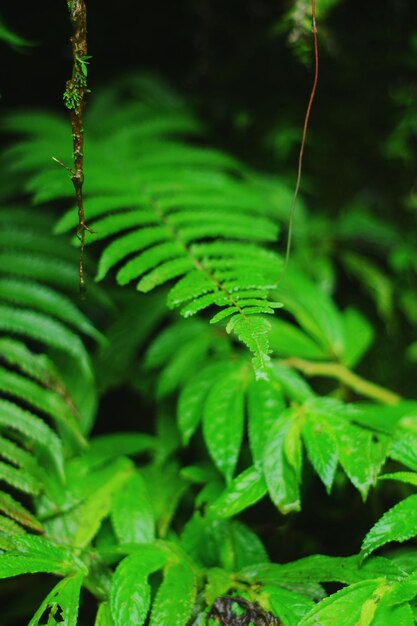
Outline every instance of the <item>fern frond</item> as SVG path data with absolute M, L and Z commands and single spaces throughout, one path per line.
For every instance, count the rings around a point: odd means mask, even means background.
M 10 518 L 14 520 L 22 526 L 35 531 L 42 532 L 43 530 L 43 526 L 36 517 L 19 502 L 7 493 L 3 491 L 0 491 L 0 510 L 6 514 Z
M 200 134 L 200 126 L 183 106 L 177 102 L 173 111 L 168 104 L 122 100 L 114 90 L 97 97 L 97 109 L 112 114 L 93 116 L 94 102 L 90 107 L 92 129 L 89 140 L 89 156 L 85 168 L 85 202 L 90 227 L 97 234 L 87 237 L 87 243 L 114 238 L 102 251 L 96 280 L 102 280 L 113 267 L 118 266 L 117 280 L 122 286 L 136 279 L 138 291 L 146 292 L 171 282 L 167 305 L 188 316 L 208 308 L 221 308 L 224 312 L 211 318 L 214 323 L 228 316 L 239 317 L 227 327 L 253 352 L 257 375 L 265 377 L 269 361 L 268 322 L 261 316 L 273 313 L 275 306 L 268 294 L 277 284 L 282 268 L 280 257 L 265 247 L 276 240 L 278 231 L 270 196 L 238 160 L 220 151 L 202 147 L 183 138 L 188 134 Z M 41 168 L 35 158 L 26 153 L 36 150 L 43 157 L 45 149 L 45 134 L 14 116 L 5 124 L 12 130 L 25 136 L 19 146 L 20 167 L 32 175 L 28 186 L 38 201 L 67 197 L 71 189 L 64 190 L 58 179 L 64 179 L 63 173 L 56 168 Z M 72 209 L 55 226 L 58 233 L 76 225 L 76 213 Z M 55 137 L 62 137 L 63 131 L 61 127 Z M 124 89 L 135 92 L 125 82 Z M 256 291 L 255 299 L 246 292 Z

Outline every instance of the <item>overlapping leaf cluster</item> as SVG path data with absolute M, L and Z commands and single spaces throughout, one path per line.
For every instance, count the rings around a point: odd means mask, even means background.
M 48 114 L 8 117 L 7 126 L 26 135 L 8 150 L 10 184 L 0 215 L 1 258 L 0 275 L 0 481 L 0 579 L 44 572 L 60 579 L 33 613 L 29 625 L 85 623 L 86 608 L 94 597 L 95 626 L 202 626 L 212 604 L 220 597 L 240 596 L 277 616 L 284 626 L 328 625 L 365 626 L 411 625 L 416 622 L 417 552 L 412 544 L 376 557 L 372 553 L 393 541 L 402 542 L 417 536 L 417 496 L 412 492 L 382 515 L 366 535 L 359 555 L 340 557 L 315 555 L 284 564 L 276 553 L 272 563 L 262 540 L 238 515 L 267 498 L 275 505 L 277 521 L 303 508 L 306 478 L 315 473 L 331 496 L 335 484 L 344 485 L 347 478 L 365 500 L 380 478 L 417 485 L 417 406 L 354 372 L 373 342 L 373 330 L 364 316 L 354 308 L 341 311 L 303 272 L 292 270 L 279 282 L 280 260 L 270 247 L 276 237 L 274 194 L 279 200 L 289 196 L 282 182 L 266 184 L 229 156 L 202 147 L 200 127 L 176 96 L 142 80 L 122 84 L 129 97 L 108 89 L 92 103 L 89 120 L 86 201 L 94 241 L 106 240 L 98 260 L 98 279 L 119 263 L 116 280 L 121 286 L 137 279 L 142 293 L 169 282 L 168 305 L 191 319 L 168 318 L 162 298 L 109 287 L 104 291 L 90 281 L 87 304 L 77 299 L 77 253 L 61 235 L 77 223 L 73 209 L 61 218 L 52 235 L 53 218 L 43 203 L 66 204 L 72 189 L 63 171 L 48 162 L 52 155 L 66 162 L 69 143 L 66 123 Z M 152 409 L 153 435 L 135 430 L 119 433 L 116 414 L 112 435 L 89 436 L 97 411 L 96 395 L 127 385 Z M 23 182 L 38 204 L 28 210 L 16 206 L 17 189 Z M 247 349 L 229 335 L 231 328 L 256 357 L 254 369 Z M 213 325 L 206 324 L 206 308 L 218 308 Z M 267 318 L 277 303 L 285 305 L 279 316 Z M 131 96 L 147 86 L 147 98 L 139 101 Z

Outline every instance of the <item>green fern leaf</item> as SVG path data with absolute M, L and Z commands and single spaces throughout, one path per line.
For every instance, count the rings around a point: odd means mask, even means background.
M 7 514 L 12 519 L 19 523 L 21 525 L 33 530 L 40 532 L 44 531 L 42 524 L 20 503 L 7 493 L 3 491 L 0 491 L 0 510 Z
M 0 390 L 8 394 L 24 401 L 41 411 L 45 413 L 54 420 L 66 426 L 77 440 L 82 440 L 79 432 L 79 428 L 74 416 L 74 409 L 70 409 L 67 402 L 59 395 L 41 387 L 36 383 L 12 372 L 6 370 L 0 367 Z
M 5 400 L 0 399 L 0 427 L 2 426 L 22 434 L 29 440 L 43 447 L 49 454 L 60 476 L 63 476 L 63 457 L 62 444 L 60 440 L 53 430 L 42 420 L 12 403 Z
M 57 373 L 51 361 L 44 355 L 36 355 L 29 350 L 24 343 L 10 338 L 0 338 L 0 357 L 9 364 L 19 369 L 33 379 L 45 385 L 49 385 L 58 384 L 57 380 L 58 378 Z
M 226 329 L 229 333 L 233 330 L 241 342 L 245 344 L 254 355 L 253 360 L 253 365 L 257 379 L 268 379 L 270 364 L 270 352 L 268 336 L 270 325 L 269 321 L 259 316 L 250 317 L 234 315 L 229 322 Z
M 122 262 L 116 278 L 121 285 L 139 278 L 138 290 L 146 292 L 169 281 L 174 281 L 168 297 L 168 307 L 181 307 L 182 314 L 189 316 L 212 305 L 222 308 L 214 322 L 231 315 L 236 337 L 253 352 L 257 377 L 267 377 L 269 360 L 268 323 L 261 315 L 271 315 L 276 305 L 269 298 L 269 291 L 276 287 L 282 268 L 281 260 L 273 252 L 264 249 L 263 245 L 276 241 L 278 228 L 273 220 L 269 187 L 258 183 L 237 160 L 222 152 L 187 143 L 181 136 L 181 131 L 195 133 L 199 127 L 185 109 L 176 112 L 154 109 L 155 105 L 139 103 L 110 93 L 99 101 L 98 110 L 112 106 L 118 110 L 109 117 L 113 124 L 104 123 L 103 115 L 90 120 L 96 129 L 89 144 L 90 157 L 86 165 L 86 208 L 96 235 L 88 239 L 100 241 L 115 236 L 101 254 L 97 279 L 101 281 L 111 268 Z M 62 173 L 55 169 L 45 170 L 42 158 L 47 150 L 48 138 L 13 115 L 6 123 L 10 129 L 25 135 L 13 154 L 13 162 L 18 161 L 20 170 L 31 174 L 28 188 L 34 192 L 37 200 L 69 196 L 58 179 Z M 56 229 L 62 232 L 75 225 L 75 211 L 62 217 Z M 58 146 L 64 134 L 64 125 L 54 118 Z M 17 273 L 24 277 L 26 269 L 21 259 L 17 259 Z M 38 281 L 43 271 L 42 262 L 37 259 Z M 50 153 L 59 155 L 64 148 L 50 149 Z M 44 126 L 48 117 L 37 114 Z M 256 292 L 256 296 L 249 296 L 247 292 Z
M 172 279 L 182 276 L 194 268 L 194 264 L 188 257 L 171 260 L 160 264 L 156 269 L 148 273 L 145 277 L 141 279 L 137 286 L 138 290 L 145 293 L 155 288 L 156 286 L 161 285 Z
M 108 237 L 113 234 L 128 230 L 137 226 L 148 226 L 159 222 L 158 221 L 157 217 L 146 211 L 134 210 L 136 211 L 125 211 L 110 215 L 96 221 L 92 222 L 90 227 L 93 232 L 91 236 L 88 239 L 88 243 L 94 242 Z M 77 241 L 74 238 L 74 243 Z
M 89 358 L 81 341 L 78 336 L 59 322 L 47 315 L 29 310 L 23 309 L 16 309 L 4 305 L 0 305 L 0 329 L 28 337 L 63 351 L 79 362 L 84 370 L 88 372 L 90 369 Z
M 132 194 L 124 194 L 87 197 L 87 209 L 90 221 L 94 218 L 102 216 L 111 211 L 113 215 L 118 210 L 137 209 L 143 208 L 147 203 L 147 197 L 144 193 L 142 198 L 139 192 Z M 66 212 L 54 226 L 54 234 L 61 234 L 71 230 L 75 230 L 78 222 L 77 212 L 73 208 Z
M 162 263 L 168 260 L 183 254 L 183 246 L 178 242 L 168 242 L 153 246 L 134 258 L 123 266 L 117 273 L 117 281 L 120 285 L 124 285 Z
M 1 299 L 23 307 L 29 307 L 50 315 L 66 323 L 100 342 L 104 341 L 103 335 L 97 331 L 91 323 L 67 297 L 45 286 L 34 282 L 24 281 L 14 278 L 0 279 L 0 295 Z
M 41 481 L 25 470 L 8 465 L 0 461 L 0 479 L 10 485 L 14 488 L 31 495 L 39 495 L 42 490 L 42 485 Z
M 0 533 L 4 536 L 14 537 L 17 535 L 25 533 L 25 530 L 18 524 L 13 520 L 0 514 Z
M 0 578 L 7 578 L 22 574 L 40 572 L 62 574 L 71 573 L 77 570 L 77 566 L 71 553 L 64 548 L 55 545 L 46 539 L 25 533 L 17 535 L 13 538 L 14 550 L 6 554 L 0 554 Z
M 25 469 L 41 478 L 40 474 L 41 472 L 40 468 L 37 463 L 35 458 L 32 453 L 27 451 L 11 441 L 1 436 L 0 437 L 0 456 L 6 460 L 21 468 Z
M 147 248 L 149 245 L 162 242 L 169 239 L 170 234 L 166 227 L 160 226 L 145 228 L 139 231 L 134 231 L 118 239 L 107 247 L 103 253 L 100 259 L 96 281 L 102 280 L 110 269 L 117 263 L 130 254 L 135 253 L 142 249 Z

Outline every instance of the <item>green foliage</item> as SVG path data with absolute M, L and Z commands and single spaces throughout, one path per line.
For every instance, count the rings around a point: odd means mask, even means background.
M 384 548 L 390 542 L 405 542 L 417 536 L 417 500 L 411 490 L 417 485 L 417 404 L 365 378 L 379 335 L 355 303 L 343 310 L 297 249 L 290 269 L 282 277 L 280 256 L 273 250 L 288 191 L 285 180 L 268 181 L 226 153 L 204 147 L 204 130 L 180 98 L 161 84 L 142 76 L 93 96 L 88 119 L 88 157 L 86 161 L 86 213 L 93 233 L 86 268 L 90 277 L 98 260 L 97 280 L 102 280 L 117 266 L 115 283 L 108 276 L 102 288 L 88 279 L 88 300 L 78 301 L 78 253 L 63 234 L 76 227 L 77 217 L 73 207 L 55 224 L 46 203 L 67 207 L 73 190 L 63 171 L 50 162 L 51 155 L 64 161 L 72 154 L 66 122 L 47 112 L 7 116 L 2 124 L 21 137 L 7 148 L 4 167 L 12 183 L 0 214 L 1 261 L 0 270 L 0 578 L 11 578 L 18 588 L 20 575 L 42 573 L 60 578 L 28 618 L 30 625 L 83 623 L 85 606 L 93 607 L 95 626 L 203 626 L 215 600 L 226 597 L 246 620 L 243 601 L 287 626 L 329 625 L 378 626 L 415 623 L 417 555 L 411 542 L 403 552 Z M 271 536 L 278 530 L 286 532 L 311 504 L 312 493 L 321 493 L 328 503 L 351 497 L 363 511 L 371 493 L 372 515 L 360 554 L 336 557 L 318 554 L 314 543 L 296 560 L 283 559 Z M 369 287 L 382 319 L 395 315 L 394 290 L 377 265 L 352 247 L 355 218 L 341 219 L 334 235 L 345 243 L 336 259 Z M 125 396 L 138 404 L 141 422 L 122 427 Z M 101 414 L 109 405 L 111 432 L 100 435 Z M 36 207 L 20 208 L 29 201 L 9 191 L 22 185 Z M 391 484 L 395 504 L 378 497 Z M 307 251 L 317 232 L 313 230 L 305 240 Z M 321 267 L 332 268 L 333 259 L 329 253 Z M 141 295 L 127 287 L 134 280 Z M 112 402 L 112 394 L 121 394 L 122 401 Z M 397 246 L 395 235 L 386 245 Z M 379 548 L 386 556 L 372 555 Z
M 281 271 L 281 259 L 272 251 L 262 247 L 263 243 L 276 241 L 278 227 L 273 219 L 274 206 L 260 186 L 253 181 L 242 164 L 220 152 L 187 144 L 183 136 L 199 134 L 199 126 L 185 107 L 180 107 L 173 116 L 168 106 L 137 107 L 134 99 L 123 106 L 115 92 L 102 94 L 90 108 L 88 124 L 92 130 L 89 146 L 89 159 L 85 167 L 85 175 L 89 182 L 86 192 L 91 230 L 95 233 L 92 242 L 113 237 L 102 252 L 96 280 L 102 279 L 118 263 L 117 283 L 124 285 L 138 278 L 137 289 L 145 293 L 167 282 L 176 281 L 168 293 L 167 301 L 170 308 L 179 308 L 185 317 L 214 306 L 221 307 L 221 312 L 211 316 L 212 324 L 229 317 L 227 330 L 234 333 L 254 355 L 254 365 L 258 376 L 266 377 L 270 357 L 268 340 L 269 322 L 261 315 L 274 313 L 274 308 L 282 305 L 269 298 L 270 291 L 277 285 Z M 43 129 L 52 116 L 37 113 L 31 123 L 15 115 L 7 118 L 7 129 L 24 134 L 29 138 L 9 150 L 8 157 L 20 171 L 37 172 L 29 178 L 28 186 L 38 201 L 68 197 L 69 189 L 61 184 L 63 174 L 56 168 L 38 171 L 41 155 L 48 151 L 62 158 L 67 142 L 65 121 L 53 120 L 57 131 L 48 147 Z M 74 225 L 74 213 L 71 209 L 58 224 L 55 230 L 61 234 Z M 104 120 L 112 116 L 115 108 L 119 108 L 118 124 L 111 129 Z

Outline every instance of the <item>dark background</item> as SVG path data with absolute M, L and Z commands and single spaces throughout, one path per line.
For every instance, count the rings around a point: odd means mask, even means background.
M 277 166 L 296 170 L 296 144 L 284 163 L 274 163 L 274 156 L 262 147 L 264 135 L 271 129 L 292 125 L 301 129 L 313 67 L 303 65 L 288 44 L 286 32 L 277 33 L 279 23 L 290 2 L 263 0 L 179 0 L 175 2 L 156 1 L 148 3 L 120 0 L 116 3 L 88 1 L 89 51 L 93 56 L 90 68 L 89 84 L 94 89 L 126 71 L 151 70 L 161 75 L 189 96 L 212 129 L 213 139 L 256 164 L 273 170 Z M 407 68 L 410 35 L 417 27 L 417 12 L 414 3 L 401 0 L 386 2 L 365 2 L 358 0 L 341 0 L 319 25 L 320 43 L 320 81 L 310 128 L 310 145 L 306 155 L 306 173 L 316 178 L 315 193 L 327 192 L 326 205 L 340 206 L 349 194 L 375 183 L 392 197 L 404 183 L 397 168 L 381 179 L 379 162 L 381 143 L 396 121 L 397 112 L 392 101 L 393 90 L 404 82 L 415 80 L 414 68 Z M 0 11 L 11 28 L 37 44 L 23 55 L 2 46 L 1 107 L 34 106 L 62 107 L 62 90 L 71 70 L 69 37 L 71 32 L 65 0 L 47 0 L 43 2 L 6 2 Z

